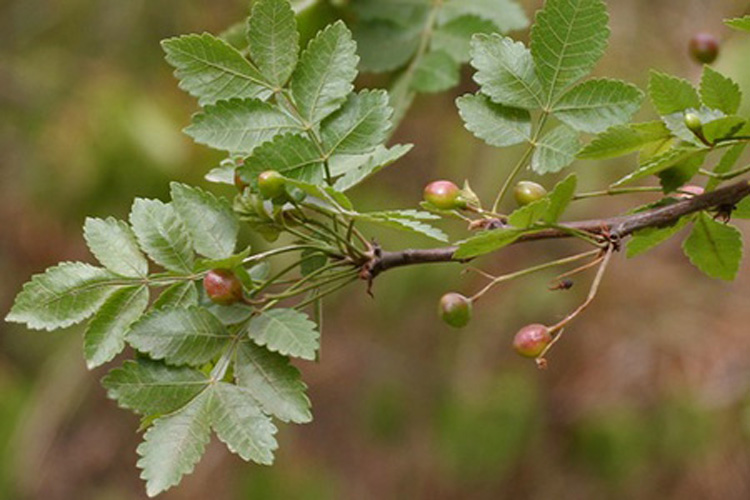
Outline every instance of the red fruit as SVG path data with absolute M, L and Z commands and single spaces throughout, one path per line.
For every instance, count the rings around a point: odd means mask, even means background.
M 428 202 L 437 208 L 443 210 L 452 210 L 466 207 L 465 201 L 461 199 L 461 191 L 459 187 L 451 181 L 443 180 L 439 180 L 430 183 L 424 189 L 423 198 Z
M 240 280 L 236 277 L 232 271 L 225 269 L 214 269 L 206 274 L 203 281 L 203 286 L 208 297 L 215 303 L 225 305 L 230 305 L 237 302 L 243 298 L 243 289 Z
M 441 297 L 438 311 L 441 318 L 447 324 L 456 328 L 461 328 L 467 325 L 471 319 L 472 311 L 472 301 L 463 295 L 456 293 L 447 293 Z
M 689 42 L 689 52 L 693 59 L 697 62 L 706 64 L 710 64 L 716 60 L 719 52 L 719 42 L 717 38 L 709 33 L 698 33 L 691 38 Z
M 540 324 L 531 324 L 525 326 L 516 333 L 513 342 L 513 346 L 517 353 L 525 357 L 533 358 L 539 356 L 550 343 L 552 340 L 552 336 L 547 326 Z

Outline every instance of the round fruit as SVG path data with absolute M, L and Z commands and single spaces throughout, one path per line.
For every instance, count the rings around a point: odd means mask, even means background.
M 719 42 L 716 37 L 708 33 L 698 33 L 689 40 L 689 50 L 690 54 L 695 61 L 701 63 L 710 64 L 716 60 L 719 50 Z
M 545 188 L 539 184 L 529 181 L 519 181 L 514 189 L 514 197 L 519 206 L 524 206 L 540 199 L 547 195 L 547 192 Z
M 695 133 L 701 131 L 702 127 L 702 122 L 700 117 L 696 114 L 691 112 L 687 112 L 684 116 L 684 122 L 687 128 L 691 131 Z
M 531 324 L 525 326 L 516 333 L 513 342 L 513 346 L 517 353 L 525 357 L 533 358 L 539 356 L 550 343 L 552 339 L 549 328 L 541 324 Z
M 470 299 L 458 293 L 447 293 L 441 297 L 438 311 L 442 320 L 449 325 L 456 328 L 461 328 L 467 325 L 471 319 L 472 311 L 472 303 Z
M 285 193 L 284 187 L 287 180 L 278 172 L 273 170 L 267 170 L 258 175 L 258 184 L 259 190 L 262 196 L 267 199 L 277 198 Z
M 225 269 L 214 269 L 206 274 L 203 281 L 203 286 L 208 297 L 217 304 L 228 305 L 238 302 L 243 297 L 242 284 L 232 271 Z
M 465 202 L 460 198 L 461 192 L 459 187 L 452 182 L 445 180 L 440 180 L 429 183 L 424 189 L 423 198 L 428 202 L 437 208 L 443 210 L 452 210 L 465 207 Z

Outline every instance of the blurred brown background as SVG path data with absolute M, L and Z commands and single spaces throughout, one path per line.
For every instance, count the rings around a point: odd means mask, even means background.
M 328 303 L 322 362 L 301 364 L 314 406 L 315 422 L 305 426 L 280 426 L 280 450 L 273 468 L 247 465 L 214 442 L 192 476 L 165 499 L 746 499 L 750 496 L 750 269 L 746 263 L 735 284 L 713 282 L 692 268 L 674 241 L 650 254 L 630 261 L 618 255 L 594 306 L 570 328 L 551 356 L 549 371 L 541 372 L 510 350 L 510 337 L 523 323 L 555 321 L 578 304 L 586 293 L 585 279 L 569 292 L 547 292 L 548 274 L 499 288 L 478 306 L 474 323 L 460 332 L 439 324 L 434 311 L 438 297 L 447 290 L 475 291 L 482 281 L 452 265 L 395 270 L 377 279 L 373 301 L 359 285 Z M 246 14 L 245 0 L 184 1 L 168 0 L 6 0 L 0 6 L 0 315 L 4 316 L 23 281 L 60 260 L 90 260 L 79 231 L 85 215 L 126 217 L 133 197 L 167 197 L 169 179 L 196 183 L 222 156 L 192 144 L 180 131 L 197 105 L 178 89 L 157 43 L 164 37 L 195 31 L 219 32 Z M 81 328 L 47 334 L 0 322 L 0 499 L 134 499 L 146 496 L 135 466 L 138 418 L 107 400 L 98 380 L 108 368 L 86 373 L 81 353 Z M 747 3 L 730 0 L 610 0 L 612 46 L 595 73 L 628 79 L 643 88 L 652 67 L 697 80 L 701 69 L 686 57 L 687 39 L 705 29 L 726 39 L 716 67 L 737 79 L 750 96 L 750 38 L 723 29 L 720 19 L 745 14 Z M 448 95 L 419 98 L 396 138 L 418 145 L 408 157 L 352 194 L 365 207 L 415 207 L 425 182 L 436 178 L 469 179 L 481 195 L 490 197 L 520 152 L 487 148 L 463 129 L 451 101 L 472 87 L 466 71 L 463 87 Z M 497 272 L 519 268 L 579 248 L 572 242 L 520 246 L 482 261 L 483 268 Z M 577 163 L 584 189 L 598 187 L 615 179 L 627 163 Z M 572 216 L 609 215 L 649 198 L 579 202 Z M 378 238 L 388 248 L 430 244 L 384 231 Z M 308 31 L 327 20 L 331 13 L 322 8 L 303 19 Z M 530 14 L 542 1 L 523 1 Z M 641 117 L 653 116 L 647 103 Z

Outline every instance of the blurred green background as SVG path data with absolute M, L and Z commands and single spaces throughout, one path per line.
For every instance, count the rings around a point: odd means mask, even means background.
M 549 371 L 541 372 L 510 350 L 511 335 L 526 322 L 554 322 L 581 301 L 587 290 L 584 281 L 568 292 L 547 292 L 548 274 L 497 289 L 478 305 L 475 320 L 466 330 L 454 331 L 436 321 L 436 301 L 446 290 L 475 291 L 482 279 L 451 265 L 403 269 L 378 277 L 373 301 L 360 283 L 328 302 L 321 364 L 300 364 L 314 405 L 315 421 L 307 426 L 282 426 L 277 464 L 270 468 L 245 464 L 214 442 L 193 475 L 163 497 L 167 499 L 741 499 L 750 499 L 750 270 L 746 264 L 734 284 L 712 282 L 690 266 L 674 241 L 632 262 L 618 256 L 594 306 L 571 327 L 551 356 Z M 203 184 L 202 177 L 222 156 L 192 144 L 180 131 L 197 105 L 179 91 L 157 43 L 166 37 L 189 32 L 219 32 L 247 13 L 246 0 L 181 1 L 169 0 L 6 0 L 0 4 L 0 314 L 4 316 L 21 284 L 31 275 L 61 260 L 90 260 L 79 231 L 85 215 L 126 217 L 133 197 L 167 197 L 170 179 Z M 97 381 L 108 368 L 86 373 L 81 352 L 81 328 L 47 334 L 0 322 L 0 499 L 134 499 L 146 496 L 135 465 L 138 419 L 109 401 Z M 608 2 L 612 19 L 611 47 L 595 73 L 628 79 L 644 88 L 651 66 L 696 80 L 701 70 L 687 58 L 687 41 L 694 32 L 708 30 L 726 39 L 716 67 L 737 79 L 750 95 L 750 37 L 729 33 L 720 20 L 744 14 L 745 2 L 727 0 L 630 0 Z M 487 148 L 462 128 L 452 100 L 473 87 L 467 70 L 461 87 L 448 95 L 419 98 L 394 140 L 417 143 L 413 153 L 352 194 L 365 207 L 415 207 L 425 183 L 436 178 L 469 179 L 480 195 L 490 197 L 520 152 Z M 519 246 L 481 261 L 482 268 L 495 272 L 514 269 L 575 250 L 576 242 Z M 574 166 L 588 189 L 612 181 L 627 164 L 586 162 Z M 610 215 L 646 198 L 580 202 L 571 216 Z M 386 248 L 430 244 L 387 231 L 377 235 Z M 302 21 L 308 32 L 331 18 L 330 8 L 310 11 Z M 530 15 L 542 2 L 522 1 Z

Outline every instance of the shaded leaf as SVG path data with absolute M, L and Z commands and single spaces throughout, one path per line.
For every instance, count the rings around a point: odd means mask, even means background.
M 731 281 L 735 278 L 739 269 L 743 251 L 741 233 L 734 227 L 717 221 L 703 211 L 697 218 L 690 235 L 683 244 L 683 248 L 690 261 L 699 269 L 710 277 Z
M 465 127 L 477 137 L 483 140 L 488 144 L 498 147 L 504 147 L 530 140 L 531 132 L 531 118 L 528 111 L 517 108 L 512 108 L 491 102 L 489 98 L 481 94 L 469 94 L 458 98 L 456 102 L 460 115 L 464 121 Z
M 128 224 L 110 217 L 104 220 L 93 218 L 87 218 L 84 225 L 84 237 L 90 250 L 101 264 L 114 273 L 130 277 L 144 277 L 148 275 L 148 262 L 140 250 L 134 234 Z
M 683 217 L 674 224 L 666 227 L 660 227 L 648 228 L 635 232 L 627 244 L 627 257 L 630 258 L 640 255 L 648 251 L 666 241 L 683 229 L 690 221 L 690 217 Z
M 440 50 L 433 50 L 424 55 L 417 65 L 411 85 L 411 89 L 418 92 L 427 93 L 435 93 L 445 91 L 459 84 L 460 76 L 460 64 L 451 57 L 447 52 Z

